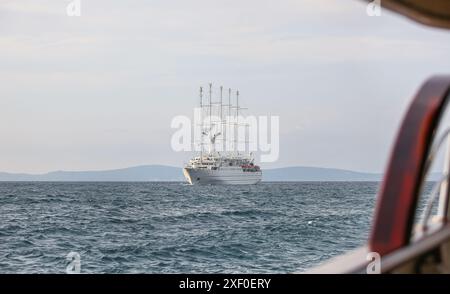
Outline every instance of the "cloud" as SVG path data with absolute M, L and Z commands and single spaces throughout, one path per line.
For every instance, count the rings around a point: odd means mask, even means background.
M 138 163 L 165 163 L 177 166 L 186 155 L 173 153 L 168 146 L 171 133 L 170 120 L 176 114 L 190 114 L 197 101 L 197 86 L 211 81 L 242 90 L 244 104 L 250 107 L 251 113 L 279 115 L 283 135 L 300 137 L 284 144 L 281 165 L 305 164 L 375 171 L 382 171 L 382 161 L 409 98 L 422 80 L 432 73 L 448 69 L 450 62 L 446 57 L 450 49 L 450 41 L 445 33 L 412 24 L 405 19 L 385 12 L 382 17 L 367 17 L 363 1 L 288 0 L 284 1 L 217 1 L 205 0 L 183 1 L 144 1 L 82 0 L 82 17 L 67 17 L 65 9 L 69 1 L 2 1 L 0 8 L 0 109 L 2 148 L 0 155 L 0 169 L 11 171 L 46 171 L 50 169 L 99 169 Z M 323 145 L 331 139 L 345 152 L 337 157 Z M 361 150 L 370 150 L 373 154 L 363 160 Z M 357 153 L 362 157 L 355 161 L 352 155 Z

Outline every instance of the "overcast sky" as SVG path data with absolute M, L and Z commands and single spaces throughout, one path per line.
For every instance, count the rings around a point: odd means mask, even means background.
M 384 11 L 380 17 L 367 17 L 365 2 L 348 0 L 272 1 L 251 0 L 241 1 L 144 1 L 82 0 L 81 17 L 66 16 L 68 0 L 38 1 L 3 1 L 0 8 L 0 171 L 41 173 L 53 170 L 91 170 L 115 168 L 146 164 L 162 164 L 181 166 L 192 154 L 173 152 L 169 143 L 174 130 L 169 127 L 174 115 L 192 115 L 192 109 L 198 102 L 198 87 L 211 82 L 240 90 L 243 104 L 255 115 L 280 115 L 280 160 L 263 167 L 302 166 L 331 167 L 373 172 L 383 172 L 394 136 L 409 101 L 423 80 L 435 73 L 449 72 L 450 33 L 416 24 L 403 17 Z

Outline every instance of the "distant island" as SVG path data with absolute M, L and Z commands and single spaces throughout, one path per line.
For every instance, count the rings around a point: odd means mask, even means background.
M 8 173 L 4 172 L 0 172 L 0 181 L 185 181 L 181 168 L 161 165 L 145 165 L 119 169 L 94 171 L 56 171 L 43 174 Z M 263 170 L 263 181 L 269 182 L 272 181 L 381 181 L 382 174 L 357 172 L 348 170 L 330 168 L 304 167 L 299 166 L 297 167 L 291 167 L 268 169 Z

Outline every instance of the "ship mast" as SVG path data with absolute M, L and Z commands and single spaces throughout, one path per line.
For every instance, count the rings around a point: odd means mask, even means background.
M 222 111 L 223 101 L 222 103 L 223 99 L 223 86 L 220 86 L 220 120 L 222 121 L 223 114 Z
M 220 86 L 220 129 L 219 129 L 221 134 L 223 134 L 223 90 L 223 86 Z M 221 142 L 221 146 L 220 150 L 223 150 L 223 140 Z M 223 139 L 223 135 L 222 136 Z
M 209 116 L 209 127 L 211 130 L 212 126 L 212 117 L 211 119 L 212 113 L 212 83 L 209 83 L 209 114 L 208 112 Z
M 210 138 L 209 147 L 209 155 L 211 155 L 213 149 L 213 145 L 211 141 L 212 135 L 211 137 L 212 128 L 213 130 L 212 123 L 212 83 L 209 83 L 209 120 L 209 129 L 208 133 Z
M 203 150 L 203 105 L 202 101 L 203 93 L 203 89 L 204 88 L 200 87 L 200 120 L 201 124 L 200 129 L 201 127 L 200 147 L 200 161 L 202 164 Z
M 239 156 L 238 143 L 238 139 L 237 132 L 239 129 L 239 94 L 239 90 L 237 90 L 236 93 L 236 114 L 235 137 L 235 147 L 237 156 Z
M 228 91 L 228 116 L 227 125 L 228 123 L 227 130 L 230 131 L 231 131 L 231 124 L 229 120 L 230 120 L 232 114 L 231 109 L 231 88 L 229 88 Z M 229 139 L 228 137 L 232 134 L 227 134 L 227 141 L 229 141 L 230 146 L 232 142 L 231 139 L 231 135 Z

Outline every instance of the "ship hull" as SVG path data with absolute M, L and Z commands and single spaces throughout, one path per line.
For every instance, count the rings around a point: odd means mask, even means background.
M 240 168 L 235 168 L 223 168 L 215 170 L 207 169 L 184 168 L 183 171 L 185 177 L 188 182 L 193 185 L 204 185 L 202 184 L 211 185 L 247 185 L 256 184 L 260 182 L 262 178 L 262 171 L 252 172 L 245 172 Z

